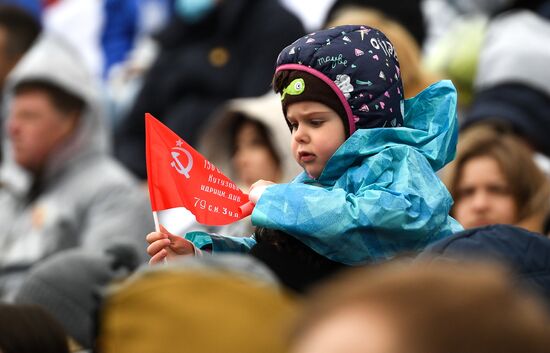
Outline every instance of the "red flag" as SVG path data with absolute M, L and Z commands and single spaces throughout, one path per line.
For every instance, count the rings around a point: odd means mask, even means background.
M 184 207 L 194 214 L 198 222 L 207 225 L 223 225 L 232 223 L 249 215 L 252 211 L 253 207 L 248 198 L 235 184 L 210 162 L 167 127 L 148 113 L 145 115 L 146 131 L 146 156 L 149 192 L 153 211 L 158 211 L 178 207 Z

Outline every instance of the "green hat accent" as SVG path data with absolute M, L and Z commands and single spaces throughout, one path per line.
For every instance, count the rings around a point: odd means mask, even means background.
M 294 96 L 299 95 L 303 93 L 305 89 L 305 83 L 303 79 L 301 78 L 297 78 L 292 81 L 287 87 L 283 89 L 283 92 L 281 96 L 281 100 L 285 100 L 284 99 L 287 93 Z

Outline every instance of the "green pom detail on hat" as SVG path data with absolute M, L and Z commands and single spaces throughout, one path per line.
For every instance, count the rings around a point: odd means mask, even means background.
M 287 87 L 283 89 L 283 92 L 281 96 L 281 100 L 284 100 L 286 94 L 293 95 L 299 95 L 303 93 L 305 89 L 305 81 L 301 78 L 297 78 L 292 81 Z

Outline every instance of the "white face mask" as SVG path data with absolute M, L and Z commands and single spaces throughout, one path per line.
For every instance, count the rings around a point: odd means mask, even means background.
M 196 23 L 200 21 L 214 9 L 217 1 L 215 0 L 176 0 L 174 5 L 175 13 L 181 17 L 185 22 L 190 23 Z
M 470 14 L 479 13 L 488 14 L 488 15 L 498 11 L 512 4 L 515 0 L 449 0 L 447 1 L 461 13 Z

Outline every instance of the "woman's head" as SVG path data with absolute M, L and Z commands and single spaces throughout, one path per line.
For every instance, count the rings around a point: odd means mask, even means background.
M 444 180 L 455 201 L 451 214 L 466 228 L 498 223 L 521 225 L 533 231 L 542 232 L 545 219 L 549 209 L 550 187 L 546 177 L 534 162 L 532 152 L 520 139 L 508 133 L 503 134 L 488 126 L 477 126 L 464 131 L 459 140 L 456 159 L 444 172 Z

